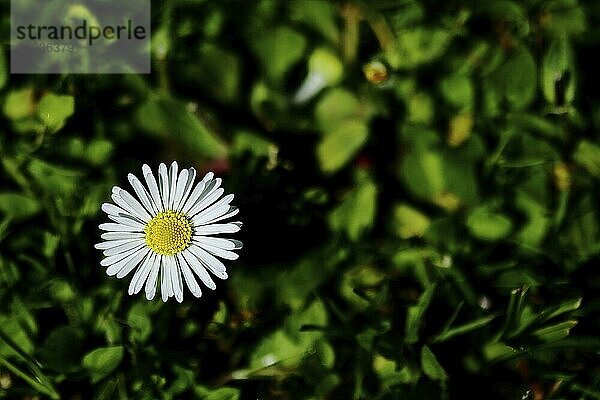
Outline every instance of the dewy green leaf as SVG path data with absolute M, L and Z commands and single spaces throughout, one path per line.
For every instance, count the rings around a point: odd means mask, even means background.
M 433 380 L 438 381 L 443 381 L 447 379 L 447 375 L 443 367 L 441 366 L 433 352 L 427 346 L 423 346 L 421 352 L 421 366 L 424 374 Z
M 83 359 L 83 365 L 89 372 L 93 382 L 98 382 L 115 370 L 122 361 L 124 350 L 122 346 L 114 346 L 108 347 L 98 348 L 86 354 Z

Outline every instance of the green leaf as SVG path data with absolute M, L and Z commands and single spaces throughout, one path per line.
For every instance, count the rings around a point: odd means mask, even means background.
M 180 66 L 182 78 L 191 86 L 197 87 L 202 90 L 205 94 L 222 102 L 236 104 L 239 100 L 239 95 L 242 65 L 238 54 L 224 49 L 219 46 L 209 43 L 203 42 L 199 48 L 196 62 L 191 63 Z
M 305 24 L 321 34 L 332 43 L 338 43 L 340 34 L 337 20 L 338 16 L 338 11 L 334 5 L 328 1 L 320 0 L 312 0 L 309 2 L 302 0 L 293 0 L 288 3 L 290 10 L 290 19 Z
M 3 109 L 5 116 L 13 121 L 21 120 L 22 119 L 33 116 L 35 112 L 34 93 L 33 88 L 26 88 L 15 91 L 11 91 L 6 98 Z
M 588 24 L 586 18 L 586 13 L 578 1 L 572 0 L 553 0 L 543 3 L 543 8 L 541 12 L 544 17 L 541 21 L 544 29 L 549 33 L 555 37 L 573 36 L 585 32 L 588 28 Z
M 357 120 L 347 120 L 337 125 L 335 130 L 326 134 L 318 145 L 316 150 L 321 170 L 327 173 L 332 173 L 340 169 L 353 158 L 367 140 L 369 132 L 367 127 L 364 122 Z
M 406 318 L 405 337 L 405 341 L 408 343 L 416 343 L 419 338 L 419 331 L 423 323 L 425 313 L 430 303 L 437 286 L 433 284 L 426 289 L 421 295 L 416 305 L 409 307 Z
M 327 48 L 323 47 L 315 49 L 309 58 L 308 63 L 308 76 L 321 76 L 326 85 L 335 85 L 341 80 L 344 71 L 344 67 L 337 55 Z
M 431 201 L 444 190 L 446 185 L 444 175 L 443 160 L 440 153 L 436 151 L 428 150 L 413 149 L 404 159 L 401 165 L 401 172 L 404 182 L 413 193 L 420 197 Z
M 235 388 L 228 387 L 224 387 L 212 390 L 209 389 L 203 386 L 197 386 L 194 390 L 195 394 L 204 400 L 238 400 L 241 394 L 239 389 Z
M 81 369 L 81 358 L 83 351 L 83 347 L 85 339 L 85 335 L 82 330 L 68 326 L 63 326 L 54 330 L 49 334 L 40 350 L 40 358 L 45 367 L 51 370 L 64 373 L 71 373 Z
M 562 38 L 551 43 L 544 57 L 542 64 L 542 91 L 547 101 L 553 105 L 569 104 L 574 100 L 576 85 L 576 80 L 573 56 L 570 43 L 566 38 Z
M 24 195 L 17 193 L 3 192 L 5 193 L 0 193 L 0 212 L 12 219 L 25 219 L 36 215 L 41 209 L 40 205 L 36 200 Z
M 46 93 L 41 99 L 38 105 L 37 114 L 41 121 L 47 126 L 51 133 L 58 131 L 65 125 L 66 121 L 74 112 L 74 97 L 67 95 L 57 95 L 53 93 Z
M 553 325 L 542 328 L 537 330 L 532 333 L 532 335 L 541 340 L 547 342 L 557 341 L 566 337 L 570 334 L 570 330 L 577 325 L 578 321 L 570 320 Z
M 306 47 L 306 41 L 305 37 L 289 27 L 283 26 L 265 30 L 261 30 L 261 33 L 251 39 L 251 46 L 254 52 L 257 56 L 268 78 L 275 83 L 281 83 L 285 75 L 292 66 L 301 59 L 304 54 Z
M 404 203 L 400 203 L 394 207 L 394 214 L 393 225 L 396 235 L 404 239 L 416 236 L 421 237 L 427 230 L 430 224 L 430 220 L 427 216 L 416 209 Z
M 127 322 L 131 329 L 130 336 L 130 340 L 134 341 L 138 341 L 143 343 L 147 340 L 150 335 L 152 331 L 152 324 L 147 312 L 146 308 L 142 304 L 138 303 L 133 306 L 128 313 Z
M 519 2 L 503 0 L 499 0 L 497 1 L 487 2 L 482 4 L 485 12 L 495 19 L 507 23 L 514 28 L 517 33 L 524 36 L 528 34 L 529 30 L 529 22 L 525 11 Z
M 573 155 L 574 161 L 585 169 L 589 173 L 596 178 L 600 178 L 600 147 L 596 144 L 586 140 L 581 140 L 577 146 Z
M 491 241 L 496 241 L 506 237 L 512 232 L 512 221 L 505 216 L 492 210 L 489 206 L 479 206 L 471 212 L 467 218 L 466 224 L 472 235 L 482 240 Z
M 435 29 L 418 27 L 413 29 L 405 31 L 398 35 L 398 50 L 400 58 L 398 67 L 403 68 L 413 68 L 423 64 L 431 62 L 443 55 L 451 39 L 450 33 L 442 29 Z
M 372 225 L 376 214 L 377 192 L 377 187 L 370 177 L 358 177 L 357 186 L 329 216 L 329 223 L 334 231 L 342 231 L 346 232 L 349 238 L 355 241 L 359 239 L 363 233 L 369 229 Z
M 462 335 L 469 332 L 482 328 L 489 324 L 492 320 L 497 317 L 494 315 L 490 315 L 488 316 L 482 317 L 461 325 L 450 327 L 441 332 L 435 337 L 434 342 L 442 342 L 450 339 L 456 336 Z
M 438 361 L 433 352 L 427 346 L 423 346 L 421 352 L 421 366 L 424 374 L 432 380 L 437 381 L 443 381 L 447 379 L 447 376 L 445 371 Z
M 441 81 L 440 87 L 442 94 L 447 102 L 458 109 L 467 111 L 472 110 L 473 106 L 474 92 L 473 84 L 469 76 L 462 74 L 454 74 Z
M 115 370 L 122 361 L 124 350 L 122 346 L 114 346 L 108 347 L 98 348 L 86 354 L 83 359 L 83 366 L 87 369 L 91 377 L 93 383 L 98 382 Z
M 139 127 L 143 130 L 162 140 L 179 143 L 190 151 L 211 159 L 223 158 L 227 153 L 227 146 L 195 116 L 188 111 L 183 103 L 170 97 L 155 95 L 150 97 L 138 107 L 135 117 Z
M 340 129 L 340 125 L 343 125 L 345 121 L 352 120 L 364 120 L 361 116 L 366 116 L 366 106 L 359 101 L 353 93 L 345 89 L 336 88 L 327 91 L 320 99 L 315 108 L 315 118 L 320 129 L 323 134 L 328 134 Z
M 499 69 L 498 73 L 503 85 L 506 99 L 513 109 L 520 110 L 528 106 L 533 100 L 535 96 L 537 86 L 536 69 L 536 65 L 532 55 L 526 48 L 521 48 Z
M 407 366 L 403 370 L 398 370 L 396 361 L 387 359 L 380 355 L 378 355 L 374 358 L 373 365 L 373 369 L 377 374 L 381 382 L 385 387 L 389 388 L 395 385 L 413 383 L 418 379 L 418 374 L 414 371 L 409 370 Z
M 8 80 L 8 76 L 9 76 L 7 68 L 6 59 L 4 52 L 0 52 L 0 89 L 2 89 L 6 84 Z

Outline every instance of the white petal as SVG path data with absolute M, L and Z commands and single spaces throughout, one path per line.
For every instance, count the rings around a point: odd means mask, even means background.
M 123 266 L 135 257 L 138 253 L 142 253 L 143 249 L 137 249 L 139 250 L 131 253 L 127 256 L 109 265 L 108 266 L 106 270 L 107 275 L 112 276 L 116 274 L 121 270 Z
M 230 208 L 229 204 L 225 204 L 218 207 L 210 207 L 200 213 L 192 218 L 192 223 L 193 222 L 195 226 L 203 225 L 224 215 L 228 212 Z
M 209 213 L 211 212 L 215 209 L 220 208 L 226 205 L 230 205 L 228 204 L 233 200 L 234 196 L 233 194 L 229 194 L 210 206 L 199 212 L 197 216 L 195 217 L 199 218 L 205 213 Z M 193 216 L 194 214 L 190 212 L 190 215 Z
M 181 211 L 185 213 L 192 207 L 197 201 L 199 197 L 203 192 L 205 187 L 205 182 L 201 181 L 195 187 L 191 194 L 186 200 L 181 208 Z
M 234 239 L 228 239 L 233 242 L 235 246 L 234 250 L 237 250 L 243 248 L 243 243 L 241 241 Z
M 145 282 L 151 270 L 153 263 L 154 258 L 157 257 L 155 253 L 150 252 L 142 262 L 136 271 L 131 281 L 129 286 L 128 293 L 130 295 L 139 293 Z
M 135 247 L 131 249 L 115 255 L 107 257 L 102 260 L 101 259 L 100 265 L 104 266 L 108 266 L 117 262 L 123 259 L 136 252 L 142 248 L 143 244 L 140 244 Z
M 165 272 L 165 286 L 167 294 L 168 297 L 172 297 L 174 295 L 171 277 L 172 271 L 170 256 L 166 256 L 164 257 L 163 257 Z
M 125 210 L 110 203 L 103 203 L 101 207 L 101 208 L 106 214 L 111 215 L 117 216 L 121 214 L 131 215 L 131 214 L 125 211 Z
M 168 203 L 169 205 L 169 209 L 174 209 L 174 200 L 175 200 L 178 172 L 178 164 L 174 160 L 169 169 L 169 199 Z
M 135 175 L 130 173 L 128 175 L 128 179 L 135 192 L 145 208 L 151 215 L 156 215 L 157 211 L 158 211 L 155 206 L 150 196 L 150 195 L 141 182 Z
M 187 182 L 188 176 L 189 173 L 187 169 L 183 169 L 180 174 L 178 178 L 176 187 L 174 191 L 175 192 L 174 199 L 172 203 L 172 209 L 177 210 L 182 199 Z
M 236 248 L 235 243 L 225 238 L 218 238 L 199 236 L 195 236 L 194 238 L 197 242 L 211 246 L 220 248 L 226 250 L 232 250 Z
M 199 226 L 194 228 L 194 233 L 197 235 L 215 235 L 225 233 L 234 233 L 238 232 L 241 228 L 242 224 L 241 222 L 232 222 L 225 224 L 219 224 L 205 225 Z
M 108 256 L 119 254 L 144 244 L 144 241 L 140 239 L 136 240 L 127 241 L 121 245 L 104 250 L 103 255 Z
M 204 189 L 198 197 L 190 209 L 192 209 L 201 202 L 204 202 L 207 196 L 211 196 L 213 193 L 219 189 L 223 179 L 217 178 L 216 179 L 207 181 L 203 181 L 204 183 Z M 207 204 L 211 204 L 214 200 L 212 200 Z M 221 196 L 219 195 L 217 198 Z
M 129 261 L 126 265 L 123 266 L 121 270 L 117 273 L 116 278 L 120 279 L 126 276 L 141 262 L 144 257 L 146 257 L 150 250 L 146 248 L 144 251 L 140 251 L 135 255 L 133 259 Z
M 168 204 L 169 196 L 169 184 L 167 167 L 163 162 L 159 166 L 159 183 L 160 195 L 162 203 L 164 210 L 170 209 Z
M 153 263 L 152 268 L 149 275 L 148 279 L 146 282 L 145 288 L 146 296 L 147 300 L 152 300 L 156 293 L 158 274 L 160 270 L 161 260 L 161 256 L 156 254 Z
M 127 239 L 131 240 L 134 239 L 143 238 L 145 237 L 144 233 L 132 232 L 106 232 L 101 235 L 101 238 L 107 240 L 123 240 Z
M 143 173 L 144 177 L 149 189 L 155 208 L 159 211 L 163 211 L 164 209 L 161 202 L 160 195 L 157 183 L 152 171 L 148 165 L 144 164 L 142 168 Z
M 102 242 L 95 244 L 94 246 L 96 249 L 103 250 L 119 246 L 126 243 L 134 242 L 138 239 L 121 239 L 119 240 L 114 240 Z
M 193 167 L 188 169 L 188 175 L 186 183 L 184 189 L 183 193 L 179 202 L 175 207 L 176 210 L 180 211 L 188 198 L 189 195 L 192 190 L 196 175 L 196 171 Z
M 144 222 L 148 222 L 151 218 L 150 214 L 146 211 L 140 202 L 131 195 L 127 190 L 121 189 L 118 193 L 120 197 L 136 211 L 137 216 L 139 216 Z
M 196 245 L 188 246 L 188 250 L 198 258 L 206 268 L 212 272 L 213 274 L 221 279 L 227 279 L 228 277 L 226 272 L 226 268 L 222 262 L 215 257 L 204 250 L 200 247 Z
M 145 222 L 147 222 L 149 218 L 146 217 L 147 213 L 145 212 L 139 212 L 135 207 L 131 205 L 122 198 L 121 193 L 125 191 L 117 187 L 117 191 L 112 193 L 111 197 L 115 203 L 125 210 L 126 212 L 135 217 L 136 217 Z
M 200 287 L 193 275 L 187 262 L 183 256 L 181 252 L 177 254 L 177 259 L 182 272 L 184 278 L 188 288 L 193 295 L 198 298 L 202 296 L 202 292 Z
M 214 175 L 214 173 L 213 172 L 209 172 L 203 177 L 202 181 L 205 182 L 207 182 L 213 179 Z
M 190 252 L 184 251 L 183 255 L 191 268 L 197 275 L 200 279 L 209 289 L 214 290 L 216 289 L 216 285 L 208 273 L 203 263 L 196 257 Z
M 99 229 L 106 231 L 113 232 L 142 232 L 143 230 L 143 226 L 141 229 L 117 223 L 104 223 L 99 225 Z
M 188 215 L 193 216 L 209 206 L 222 196 L 224 192 L 224 188 L 206 188 L 204 192 L 199 198 L 195 205 L 189 210 Z M 218 177 L 216 181 L 220 180 Z
M 171 276 L 172 286 L 175 298 L 180 304 L 183 300 L 183 284 L 182 280 L 181 273 L 177 264 L 174 256 L 170 256 L 171 272 Z
M 129 226 L 137 229 L 138 230 L 143 231 L 145 227 L 145 224 L 141 223 L 137 218 L 133 217 L 108 215 L 109 219 L 113 220 L 113 221 L 123 225 Z
M 168 280 L 166 274 L 167 276 L 167 272 L 166 257 L 162 256 L 161 257 L 161 295 L 163 302 L 167 301 L 169 297 L 169 292 L 167 288 L 167 284 Z
M 238 208 L 234 206 L 230 206 L 230 207 L 226 214 L 223 215 L 205 223 L 205 225 L 212 224 L 219 221 L 229 218 L 238 214 L 239 213 L 239 209 Z
M 222 248 L 217 247 L 205 244 L 199 243 L 196 241 L 194 241 L 195 244 L 201 247 L 207 251 L 215 256 L 225 259 L 232 260 L 236 260 L 239 256 L 239 255 L 231 251 L 222 249 Z

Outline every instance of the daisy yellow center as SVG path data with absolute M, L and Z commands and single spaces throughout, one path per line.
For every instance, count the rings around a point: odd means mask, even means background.
M 192 236 L 192 223 L 184 213 L 168 210 L 159 213 L 148 222 L 144 230 L 145 234 L 145 241 L 149 248 L 156 253 L 163 255 L 173 255 L 179 253 L 189 246 Z

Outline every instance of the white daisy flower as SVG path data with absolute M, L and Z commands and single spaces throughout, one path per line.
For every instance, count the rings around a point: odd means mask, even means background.
M 100 236 L 106 241 L 94 245 L 98 249 L 103 250 L 104 258 L 101 262 L 109 276 L 124 277 L 136 269 L 128 290 L 129 295 L 136 294 L 145 286 L 146 299 L 152 300 L 160 283 L 161 299 L 165 302 L 173 295 L 179 303 L 183 301 L 183 281 L 195 297 L 203 295 L 196 278 L 213 291 L 217 287 L 208 272 L 223 280 L 228 278 L 225 266 L 217 257 L 234 261 L 239 256 L 232 251 L 243 248 L 241 241 L 213 236 L 221 234 L 239 232 L 242 222 L 217 223 L 237 214 L 239 208 L 229 205 L 235 195 L 230 194 L 221 198 L 225 190 L 220 187 L 222 180 L 210 172 L 194 187 L 196 172 L 194 168 L 184 169 L 178 173 L 178 164 L 174 161 L 168 169 L 163 162 L 159 165 L 157 182 L 149 166 L 144 163 L 142 170 L 147 187 L 133 174 L 127 175 L 137 197 L 115 185 L 112 190 L 112 198 L 115 204 L 103 203 L 102 209 L 113 222 L 99 225 L 100 230 L 107 231 Z

